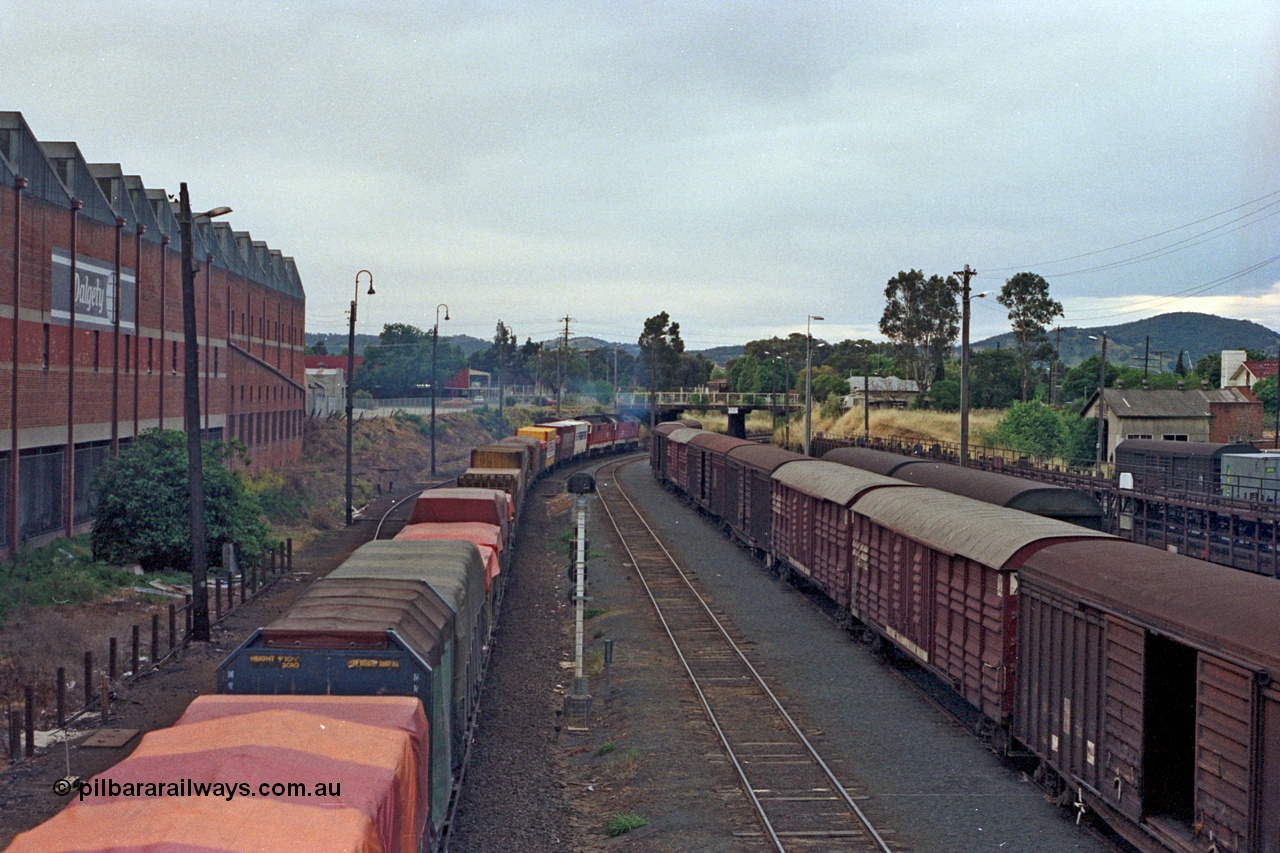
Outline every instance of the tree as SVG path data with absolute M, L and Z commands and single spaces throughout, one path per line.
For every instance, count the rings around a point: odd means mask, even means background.
M 432 346 L 432 332 L 422 330 L 409 324 L 394 323 L 384 325 L 378 345 L 366 348 L 363 361 L 357 370 L 354 379 L 354 388 L 368 392 L 377 397 L 412 397 L 428 395 L 431 378 Z M 436 351 L 437 377 L 448 377 L 466 364 L 465 355 L 455 347 L 442 342 Z
M 1255 395 L 1264 405 L 1264 418 L 1274 419 L 1276 410 L 1277 392 L 1277 377 L 1271 376 L 1262 379 L 1255 383 L 1252 390 Z
M 1210 388 L 1218 388 L 1220 384 L 1221 364 L 1221 355 L 1219 351 L 1208 353 L 1195 361 L 1194 370 L 1199 377 L 1208 380 Z
M 142 433 L 115 457 L 107 460 L 95 473 L 91 487 L 100 498 L 91 538 L 95 558 L 119 565 L 138 562 L 146 572 L 185 568 L 191 564 L 187 437 L 183 431 L 150 429 Z M 234 543 L 240 558 L 252 566 L 272 544 L 269 530 L 256 499 L 246 492 L 239 477 L 223 463 L 231 448 L 222 443 L 206 442 L 202 456 L 206 515 L 206 553 L 210 566 L 220 563 L 223 542 Z
M 1025 453 L 1043 456 L 1057 455 L 1064 435 L 1062 421 L 1055 410 L 1037 401 L 1015 403 L 989 437 L 1002 446 Z
M 311 354 L 321 356 L 326 356 L 329 354 L 327 348 L 326 339 L 320 337 L 311 348 Z
M 886 284 L 886 305 L 878 327 L 898 348 L 911 370 L 912 376 L 925 391 L 933 378 L 939 378 L 946 353 L 958 335 L 960 314 L 957 302 L 960 284 L 954 277 L 932 276 L 926 280 L 921 270 L 901 271 Z
M 1049 296 L 1049 284 L 1042 276 L 1029 272 L 1021 272 L 1008 279 L 997 297 L 998 303 L 1009 309 L 1008 314 L 1018 344 L 1022 379 L 1022 402 L 1028 401 L 1030 396 L 1032 363 L 1052 356 L 1053 350 L 1047 346 L 1046 327 L 1053 319 L 1064 315 L 1063 305 Z
M 678 381 L 684 344 L 680 336 L 678 323 L 671 322 L 669 315 L 666 311 L 645 320 L 643 330 L 638 342 L 641 352 L 636 364 L 636 384 L 649 387 L 654 392 L 676 385 Z
M 1064 376 L 1062 387 L 1064 400 L 1086 400 L 1098 389 L 1099 367 L 1101 356 L 1096 354 L 1086 359 L 1074 368 L 1068 370 Z M 1113 386 L 1116 379 L 1122 375 L 1121 368 L 1108 360 L 1105 368 L 1106 374 L 1105 378 L 1107 387 Z
M 1016 354 L 1010 350 L 977 350 L 970 356 L 970 403 L 974 408 L 997 409 L 1006 408 L 1019 397 L 1020 373 Z

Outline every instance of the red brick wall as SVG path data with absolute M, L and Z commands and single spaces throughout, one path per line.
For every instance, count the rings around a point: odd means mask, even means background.
M 1210 441 L 1224 443 L 1237 440 L 1251 441 L 1262 437 L 1264 410 L 1262 402 L 1227 403 L 1223 402 L 1210 402 Z
M 302 349 L 305 302 L 197 258 L 195 305 L 201 358 L 201 408 L 212 427 L 224 426 L 224 437 L 239 436 L 231 417 L 244 413 L 263 414 L 268 436 L 250 445 L 253 468 L 273 467 L 297 458 L 301 450 L 301 425 L 305 410 Z M 119 263 L 137 276 L 137 331 L 119 331 L 117 374 L 115 330 L 78 324 L 74 334 L 74 418 L 77 443 L 110 438 L 113 394 L 116 402 L 115 432 L 122 440 L 159 423 L 168 428 L 183 428 L 183 316 L 180 251 L 176 242 L 163 247 L 152 233 L 139 239 L 135 228 L 120 228 Z M 16 191 L 0 186 L 0 429 L 11 430 L 15 406 L 12 393 L 13 292 L 15 259 L 21 254 L 17 417 L 20 448 L 65 444 L 68 409 L 68 368 L 72 344 L 69 326 L 52 318 L 53 249 L 71 250 L 72 210 L 22 192 L 20 249 L 15 251 Z M 76 254 L 113 268 L 116 262 L 116 225 L 88 219 L 83 213 L 76 215 Z M 6 484 L 0 482 L 0 493 L 14 506 Z M 44 364 L 46 325 L 48 330 L 48 365 Z M 243 385 L 246 404 L 238 402 Z M 7 440 L 0 453 L 10 450 Z

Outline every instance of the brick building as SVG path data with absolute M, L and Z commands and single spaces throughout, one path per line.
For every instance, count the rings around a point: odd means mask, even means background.
M 0 112 L 0 547 L 12 553 L 20 543 L 42 541 L 88 528 L 96 501 L 87 487 L 96 467 L 132 437 L 149 428 L 184 429 L 181 251 L 177 206 L 165 190 L 149 188 L 115 164 L 88 164 L 74 143 L 37 141 L 19 112 Z M 210 438 L 236 438 L 248 445 L 251 468 L 276 466 L 300 455 L 305 395 L 303 351 L 305 296 L 294 260 L 222 222 L 196 219 L 193 234 L 202 427 Z
M 1104 389 L 1105 419 L 1104 430 L 1106 461 L 1112 461 L 1117 444 L 1128 439 L 1144 439 L 1241 444 L 1246 444 L 1262 438 L 1263 405 L 1237 388 L 1211 389 L 1139 389 L 1116 387 Z M 1098 393 L 1096 389 L 1081 413 L 1084 418 L 1096 418 L 1098 413 Z

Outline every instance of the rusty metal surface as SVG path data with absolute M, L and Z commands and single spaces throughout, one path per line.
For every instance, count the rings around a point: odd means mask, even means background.
M 668 441 L 678 444 L 688 444 L 691 440 L 699 435 L 704 434 L 702 430 L 688 427 L 682 427 L 682 428 L 674 430 L 668 434 Z
M 1112 536 L 1061 521 L 1011 510 L 961 496 L 933 490 L 922 493 L 911 489 L 885 489 L 872 490 L 856 500 L 854 510 L 881 524 L 948 554 L 959 554 L 994 568 L 1006 567 L 1033 546 L 1041 546 L 1056 539 L 1095 537 L 1115 540 Z M 921 511 L 927 500 L 928 510 Z
M 892 476 L 914 483 L 954 494 L 959 494 L 989 503 L 1049 517 L 1086 517 L 1098 519 L 1100 524 L 1103 513 L 1100 504 L 1090 496 L 1067 487 L 1041 483 L 1009 475 L 961 467 L 947 463 L 919 461 L 914 464 L 902 466 Z
M 755 443 L 746 440 L 722 434 L 704 432 L 690 439 L 689 444 L 703 448 L 713 453 L 724 455 L 734 448 Z
M 892 476 L 896 470 L 906 465 L 921 461 L 916 458 L 886 451 L 861 447 L 838 447 L 822 455 L 823 460 L 860 469 L 887 476 Z
M 1131 618 L 1201 647 L 1226 653 L 1244 661 L 1252 661 L 1272 672 L 1280 672 L 1280 589 L 1275 580 L 1125 541 L 1061 543 L 1048 546 L 1025 561 L 1020 571 L 1023 580 L 1048 585 L 1090 605 Z
M 769 445 L 760 445 L 752 443 L 748 446 L 741 446 L 728 452 L 728 458 L 745 466 L 770 474 L 780 466 L 788 462 L 802 460 L 807 458 L 799 454 Z
M 902 487 L 907 486 L 901 480 L 826 461 L 803 459 L 781 465 L 773 472 L 772 477 L 776 482 L 810 496 L 832 502 L 840 506 L 848 506 L 860 495 L 872 489 L 887 487 Z

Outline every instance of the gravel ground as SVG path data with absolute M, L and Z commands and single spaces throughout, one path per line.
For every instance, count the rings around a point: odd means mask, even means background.
M 682 565 L 695 571 L 700 585 L 717 610 L 729 617 L 741 635 L 753 638 L 752 657 L 803 727 L 816 733 L 816 745 L 850 787 L 870 798 L 863 805 L 894 848 L 921 851 L 1110 851 L 1114 847 L 1074 826 L 1074 812 L 1052 806 L 1023 776 L 925 698 L 923 694 L 853 640 L 803 595 L 781 581 L 699 515 L 656 485 L 645 463 L 628 466 L 621 478 Z

